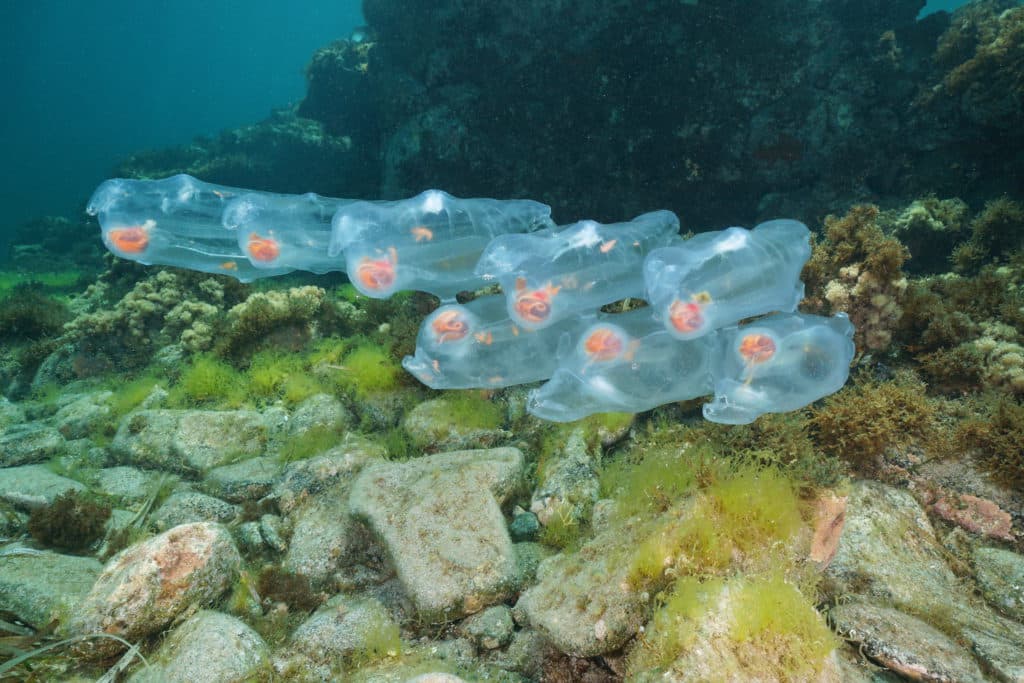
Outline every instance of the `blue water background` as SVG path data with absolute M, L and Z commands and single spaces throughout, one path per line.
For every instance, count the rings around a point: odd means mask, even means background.
M 75 215 L 93 188 L 109 174 L 117 160 L 134 151 L 190 141 L 193 137 L 260 120 L 272 110 L 301 98 L 304 91 L 303 69 L 316 48 L 346 35 L 362 22 L 359 0 L 296 0 L 287 4 L 274 0 L 34 0 L 0 2 L 0 87 L 5 103 L 0 123 L 0 146 L 4 151 L 0 168 L 0 249 L 13 226 L 40 215 Z M 963 5 L 963 0 L 930 0 L 922 15 Z
M 0 6 L 0 88 L 4 102 L 0 126 L 0 149 L 4 149 L 0 169 L 0 249 L 13 226 L 43 214 L 74 216 L 94 188 L 125 155 L 142 149 L 188 142 L 196 136 L 261 120 L 273 109 L 302 98 L 305 88 L 304 69 L 315 49 L 347 34 L 362 22 L 359 0 L 145 0 L 2 0 Z

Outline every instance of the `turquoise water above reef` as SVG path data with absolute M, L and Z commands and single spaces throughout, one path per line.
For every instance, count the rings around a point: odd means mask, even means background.
M 315 48 L 347 34 L 362 22 L 358 0 L 279 2 L 271 0 L 182 0 L 138 3 L 130 0 L 99 0 L 95 2 L 40 1 L 0 3 L 0 92 L 4 92 L 4 115 L 0 121 L 0 143 L 7 161 L 0 172 L 0 200 L 6 209 L 0 223 L 0 247 L 10 228 L 38 214 L 74 216 L 97 183 L 109 174 L 119 158 L 139 149 L 189 142 L 195 136 L 263 119 L 274 109 L 300 99 L 304 91 L 303 70 Z

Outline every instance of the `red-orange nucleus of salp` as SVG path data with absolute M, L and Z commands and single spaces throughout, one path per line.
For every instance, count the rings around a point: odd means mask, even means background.
M 584 342 L 584 349 L 590 359 L 594 361 L 608 361 L 613 360 L 621 354 L 624 347 L 622 338 L 613 330 L 606 328 L 598 328 L 589 335 Z
M 146 249 L 149 243 L 149 239 L 148 230 L 145 224 L 111 229 L 107 234 L 107 238 L 110 244 L 119 251 L 129 254 L 140 254 Z
M 551 313 L 551 303 L 553 298 L 559 292 L 560 288 L 549 283 L 542 288 L 528 291 L 524 278 L 517 278 L 515 286 L 516 292 L 513 307 L 516 315 L 523 321 L 529 324 L 540 324 L 546 322 Z
M 250 233 L 247 247 L 250 257 L 256 261 L 263 262 L 271 262 L 277 259 L 280 254 L 280 245 L 275 239 L 268 237 L 261 237 L 256 233 Z
M 438 314 L 431 324 L 431 326 L 436 336 L 436 342 L 441 343 L 461 340 L 466 336 L 469 330 L 469 326 L 459 311 L 455 310 L 447 310 Z
M 776 344 L 773 338 L 767 334 L 759 333 L 752 333 L 743 337 L 739 346 L 739 353 L 745 360 L 749 364 L 758 364 L 766 361 L 773 357 L 776 351 Z
M 694 332 L 700 329 L 705 323 L 702 304 L 693 301 L 685 302 L 676 299 L 669 307 L 669 320 L 672 326 L 680 333 L 687 334 Z
M 356 269 L 356 274 L 359 281 L 367 290 L 381 291 L 389 289 L 395 283 L 397 256 L 397 251 L 391 247 L 386 258 L 376 259 L 365 257 L 361 260 Z

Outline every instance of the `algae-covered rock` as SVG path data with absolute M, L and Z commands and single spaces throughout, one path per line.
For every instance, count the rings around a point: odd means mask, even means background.
M 245 410 L 225 411 L 178 410 L 159 409 L 139 411 L 126 416 L 120 425 L 111 446 L 114 454 L 127 464 L 186 473 L 205 472 L 213 468 L 262 453 L 269 437 L 270 427 L 260 413 Z
M 349 502 L 350 513 L 365 521 L 382 541 L 403 586 L 424 621 L 445 621 L 459 618 L 507 598 L 516 580 L 516 559 L 499 504 L 516 488 L 523 471 L 523 456 L 517 448 L 500 448 L 487 450 L 462 451 L 425 457 L 403 463 L 381 463 L 365 467 L 353 485 Z
M 241 621 L 229 615 L 209 610 L 200 610 L 170 632 L 150 661 L 151 667 L 139 667 L 128 680 L 132 683 L 190 683 L 198 681 L 216 681 L 226 683 L 240 683 L 251 680 L 255 672 L 269 663 L 269 648 L 258 633 Z
M 982 547 L 976 549 L 973 554 L 973 559 L 977 581 L 987 602 L 1018 621 L 1024 622 L 1024 556 L 1010 551 L 998 548 Z
M 336 672 L 354 663 L 399 656 L 402 648 L 398 626 L 380 603 L 372 599 L 358 600 L 339 595 L 333 598 L 294 631 L 284 652 L 274 663 L 275 669 L 288 681 L 294 677 L 311 676 L 319 680 L 336 680 Z
M 352 413 L 335 397 L 328 394 L 320 393 L 310 397 L 297 406 L 289 420 L 289 434 L 294 437 L 316 429 L 332 429 L 342 432 L 350 428 L 354 421 Z
M 756 577 L 741 576 L 703 581 L 688 577 L 678 583 L 664 605 L 654 616 L 645 635 L 633 645 L 627 658 L 631 681 L 740 681 L 841 683 L 841 679 L 835 648 L 838 643 L 809 598 L 781 575 Z
M 158 632 L 190 606 L 210 604 L 221 596 L 235 580 L 240 569 L 241 559 L 228 530 L 221 525 L 205 522 L 179 526 L 128 548 L 110 560 L 66 626 L 66 630 L 73 635 L 106 632 L 133 641 Z M 82 656 L 103 657 L 122 650 L 123 646 L 115 641 L 104 640 L 94 642 Z
M 254 457 L 235 463 L 216 467 L 208 471 L 202 482 L 202 489 L 232 503 L 239 503 L 250 500 L 257 500 L 268 494 L 280 476 L 283 466 L 277 459 L 270 457 Z
M 0 467 L 10 467 L 35 463 L 45 460 L 60 452 L 64 446 L 65 442 L 61 434 L 54 428 L 40 423 L 26 423 L 10 427 L 0 434 Z
M 93 558 L 65 555 L 49 552 L 42 552 L 27 548 L 7 547 L 0 554 L 0 612 L 16 616 L 20 620 L 36 629 L 42 629 L 56 618 L 62 618 L 71 613 L 90 590 L 103 566 Z
M 598 498 L 599 484 L 596 472 L 598 453 L 588 445 L 585 431 L 580 427 L 572 430 L 560 452 L 538 474 L 539 483 L 533 494 L 530 509 L 544 526 L 555 524 L 579 526 L 589 518 L 594 504 Z
M 540 631 L 561 651 L 575 656 L 588 657 L 616 651 L 637 633 L 647 618 L 647 598 L 631 586 L 629 579 L 630 566 L 618 554 L 607 551 L 622 544 L 624 530 L 616 528 L 599 533 L 576 553 L 564 553 L 553 556 L 542 562 L 537 571 L 538 583 L 523 594 L 516 607 L 525 611 L 529 624 Z
M 494 404 L 460 396 L 452 396 L 427 400 L 416 405 L 403 419 L 403 427 L 415 447 L 431 452 L 438 452 L 493 447 L 510 437 L 510 432 L 501 428 L 503 417 L 499 408 Z
M 459 626 L 459 632 L 481 650 L 493 650 L 507 645 L 512 638 L 514 627 L 510 609 L 504 605 L 497 605 L 486 609 L 467 618 Z
M 306 577 L 315 585 L 323 585 L 348 562 L 357 541 L 363 538 L 358 525 L 341 511 L 345 511 L 348 495 L 348 485 L 342 483 L 315 496 L 304 505 L 292 511 L 290 518 L 293 526 L 291 538 L 283 564 L 286 570 Z
M 286 514 L 304 502 L 307 498 L 327 489 L 342 481 L 351 480 L 368 462 L 384 460 L 385 452 L 383 447 L 359 435 L 349 433 L 342 437 L 339 443 L 320 455 L 289 463 L 275 484 L 272 495 L 276 499 L 279 509 Z
M 98 430 L 106 421 L 111 414 L 111 410 L 108 401 L 113 394 L 109 391 L 102 391 L 82 396 L 61 407 L 53 417 L 58 430 L 65 439 L 76 439 L 86 437 Z

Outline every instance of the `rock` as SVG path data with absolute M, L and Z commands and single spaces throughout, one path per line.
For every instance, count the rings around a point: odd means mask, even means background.
M 510 609 L 504 605 L 498 605 L 486 609 L 465 619 L 458 627 L 458 632 L 472 642 L 479 650 L 492 650 L 503 647 L 511 641 L 514 627 Z
M 348 506 L 352 514 L 365 521 L 384 544 L 401 583 L 424 621 L 445 621 L 459 618 L 506 598 L 516 581 L 516 561 L 500 505 L 518 484 L 523 472 L 523 456 L 517 448 L 501 448 L 488 450 L 464 451 L 429 456 L 402 463 L 382 463 L 366 466 L 353 485 Z
M 672 617 L 666 640 L 658 631 L 656 616 L 653 629 L 646 634 L 653 644 L 635 648 L 631 654 L 629 681 L 648 683 L 659 681 L 738 681 L 843 683 L 835 648 L 837 641 L 813 606 L 812 600 L 802 596 L 797 588 L 781 577 L 734 576 L 726 579 L 713 579 L 702 583 L 696 601 Z M 780 610 L 787 616 L 777 620 L 765 616 L 763 610 Z M 681 652 L 667 667 L 661 660 L 666 654 L 659 645 L 670 653 Z
M 50 503 L 58 496 L 70 490 L 84 491 L 86 487 L 74 480 L 55 474 L 45 465 L 36 464 L 0 469 L 0 498 L 19 508 L 29 510 Z
M 26 418 L 23 410 L 4 396 L 0 396 L 0 434 L 10 426 L 24 422 Z
M 258 500 L 269 493 L 277 480 L 284 466 L 277 459 L 270 457 L 256 457 L 236 463 L 213 468 L 206 474 L 201 487 L 207 492 L 233 503 Z
M 212 522 L 227 523 L 235 519 L 239 511 L 238 507 L 215 497 L 192 491 L 181 491 L 174 493 L 166 499 L 153 515 L 151 520 L 157 529 L 162 531 L 180 525 L 198 522 Z
M 320 455 L 289 463 L 275 485 L 272 493 L 282 513 L 287 514 L 310 497 L 345 480 L 351 480 L 367 462 L 385 460 L 385 449 L 361 436 L 349 433 L 342 438 L 341 443 Z
M 340 595 L 333 598 L 294 630 L 284 654 L 274 661 L 275 670 L 287 681 L 301 673 L 316 680 L 335 680 L 331 674 L 356 655 L 397 656 L 401 649 L 398 627 L 381 604 L 373 599 L 356 600 Z
M 1024 556 L 1010 551 L 997 548 L 982 547 L 976 549 L 973 554 L 973 560 L 977 582 L 986 600 L 1005 614 L 1024 623 Z
M 911 680 L 946 681 L 975 681 L 984 680 L 981 671 L 968 652 L 943 633 L 920 620 L 893 609 L 864 603 L 848 603 L 835 606 L 829 611 L 829 615 L 839 633 L 846 639 L 858 645 L 863 654 L 885 667 Z
M 252 680 L 257 670 L 269 663 L 269 648 L 260 636 L 243 622 L 229 615 L 209 610 L 200 610 L 170 632 L 151 661 L 151 668 L 139 667 L 129 679 L 130 683 L 195 683 L 203 681 L 230 683 L 241 683 Z
M 348 515 L 338 512 L 346 508 L 348 496 L 348 483 L 339 483 L 334 487 L 312 498 L 303 506 L 291 514 L 293 525 L 292 535 L 283 564 L 286 570 L 305 576 L 316 586 L 323 586 L 346 564 L 357 539 L 362 539 L 358 526 Z
M 52 427 L 38 423 L 26 423 L 8 427 L 0 437 L 0 467 L 10 467 L 35 463 L 45 460 L 61 452 L 65 443 L 64 439 L 58 431 Z
M 129 502 L 145 500 L 154 493 L 154 487 L 164 474 L 140 470 L 133 467 L 119 466 L 99 470 L 96 485 L 100 492 Z
M 629 565 L 616 560 L 606 549 L 622 544 L 623 529 L 610 529 L 596 535 L 576 553 L 559 553 L 541 562 L 537 572 L 538 583 L 524 592 L 514 608 L 523 612 L 527 622 L 545 636 L 553 645 L 566 654 L 582 657 L 590 657 L 617 651 L 636 634 L 647 619 L 647 599 L 632 588 L 628 580 Z
M 300 436 L 312 430 L 321 429 L 328 429 L 343 432 L 351 428 L 354 421 L 354 416 L 336 397 L 322 393 L 310 397 L 298 405 L 288 421 L 288 430 L 290 437 Z
M 71 439 L 84 438 L 96 432 L 108 418 L 111 412 L 108 400 L 113 394 L 109 391 L 102 391 L 81 396 L 60 408 L 54 416 L 54 421 L 58 430 L 65 439 Z
M 549 548 L 538 543 L 530 542 L 520 542 L 513 545 L 516 557 L 517 569 L 517 585 L 520 590 L 525 590 L 536 582 L 537 571 L 541 562 L 548 557 L 552 555 L 554 551 Z
M 1009 679 L 1024 677 L 1024 627 L 1001 616 L 967 593 L 946 563 L 946 552 L 937 539 L 925 512 L 908 492 L 872 482 L 861 481 L 852 484 L 847 504 L 846 520 L 837 550 L 824 575 L 824 587 L 833 598 L 857 596 L 862 602 L 896 609 L 924 621 L 954 639 L 969 643 L 975 656 L 998 677 Z M 920 653 L 906 652 L 923 661 L 926 657 Z
M 28 514 L 18 510 L 10 503 L 0 498 L 0 538 L 13 538 L 21 536 L 27 531 Z
M 0 613 L 10 614 L 36 629 L 43 629 L 54 619 L 65 619 L 90 590 L 103 566 L 93 558 L 72 556 L 31 549 L 7 546 L 0 553 Z
M 472 448 L 491 448 L 508 439 L 512 434 L 498 425 L 467 427 L 464 421 L 454 408 L 453 399 L 443 397 L 420 402 L 403 419 L 403 427 L 415 447 L 431 453 L 461 450 Z
M 133 641 L 149 636 L 161 630 L 192 604 L 203 606 L 216 600 L 235 582 L 241 566 L 241 558 L 227 529 L 219 524 L 203 522 L 178 526 L 155 537 L 131 546 L 110 560 L 65 628 L 71 634 L 105 632 Z M 123 646 L 114 641 L 105 640 L 96 642 L 85 656 L 104 657 L 123 650 Z
M 1010 514 L 1002 510 L 993 502 L 968 494 L 947 494 L 936 501 L 931 508 L 936 515 L 973 533 L 1000 540 L 1013 541 L 1012 520 Z
M 160 409 L 136 411 L 123 418 L 110 447 L 123 463 L 182 473 L 203 473 L 220 466 L 262 454 L 269 437 L 270 428 L 258 412 L 244 410 L 228 411 L 173 410 Z
M 599 484 L 595 469 L 595 455 L 588 446 L 583 428 L 577 427 L 571 432 L 559 457 L 554 459 L 538 474 L 539 484 L 533 494 L 530 510 L 536 514 L 541 524 L 545 526 L 557 517 L 561 522 L 569 524 L 580 524 L 588 519 L 599 494 Z
M 271 514 L 265 514 L 261 516 L 258 525 L 259 531 L 265 545 L 277 553 L 282 553 L 287 549 L 287 545 L 284 540 L 283 520 L 280 516 Z
M 511 641 L 506 650 L 498 650 L 488 653 L 486 661 L 504 670 L 517 672 L 532 681 L 542 680 L 542 674 L 544 670 L 545 660 L 560 655 L 544 637 L 538 631 L 531 629 L 525 629 L 513 633 Z
M 515 515 L 509 527 L 510 536 L 514 542 L 535 541 L 540 529 L 540 524 L 536 515 L 531 512 L 523 512 Z

